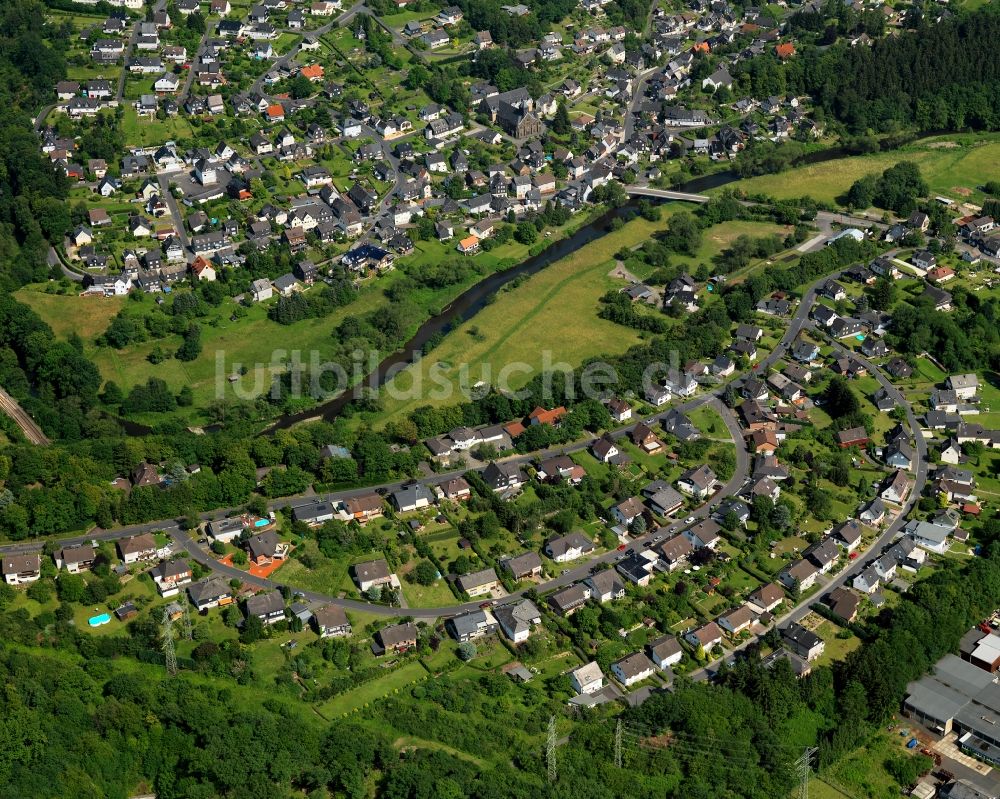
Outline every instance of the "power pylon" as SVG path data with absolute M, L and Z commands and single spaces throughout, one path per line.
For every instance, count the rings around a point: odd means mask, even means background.
M 795 765 L 796 770 L 800 778 L 799 799 L 808 799 L 808 787 L 811 770 L 811 762 L 813 757 L 818 750 L 814 747 L 806 747 L 803 751 L 802 755 L 796 760 Z
M 188 605 L 185 602 L 183 610 L 183 631 L 184 639 L 189 641 L 193 639 L 192 623 L 190 617 Z
M 557 778 L 556 747 L 557 746 L 555 716 L 550 716 L 548 732 L 546 758 L 547 760 L 547 773 L 549 782 L 554 783 Z
M 161 632 L 162 638 L 167 672 L 171 675 L 176 675 L 178 669 L 176 653 L 174 642 L 172 624 L 168 610 L 164 609 Z
M 621 718 L 618 718 L 616 723 L 614 747 L 614 763 L 617 768 L 622 768 L 623 764 L 622 735 L 622 723 Z

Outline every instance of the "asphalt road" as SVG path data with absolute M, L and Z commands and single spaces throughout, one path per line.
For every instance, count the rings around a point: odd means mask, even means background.
M 241 570 L 220 563 L 185 532 L 181 530 L 177 520 L 160 520 L 111 530 L 96 530 L 90 534 L 60 541 L 64 546 L 94 540 L 111 541 L 146 532 L 164 531 L 193 559 L 229 579 L 236 578 L 256 587 L 266 589 L 283 587 L 281 581 L 255 577 Z M 739 425 L 733 413 L 719 398 L 726 386 L 720 385 L 716 389 L 661 412 L 652 418 L 658 422 L 672 410 L 688 412 L 705 404 L 712 404 L 720 414 L 736 447 L 737 461 L 733 477 L 713 496 L 690 514 L 697 521 L 706 518 L 715 504 L 738 493 L 746 483 L 750 470 L 750 460 Z M 879 537 L 867 552 L 878 552 L 895 537 L 905 522 L 905 517 L 919 497 L 927 478 L 927 447 L 912 409 L 903 396 L 876 366 L 856 353 L 854 357 L 861 361 L 906 412 L 907 420 L 916 443 L 917 457 L 914 485 L 907 502 L 894 522 Z M 371 612 L 390 617 L 410 616 L 429 619 L 455 615 L 479 607 L 480 601 L 430 608 L 392 608 L 291 587 L 310 601 L 335 604 L 348 609 Z M 814 282 L 806 291 L 775 350 L 755 367 L 755 371 L 765 370 L 779 360 L 809 323 L 809 314 L 820 286 L 828 279 L 839 277 L 839 271 Z M 509 595 L 503 602 L 515 601 L 528 590 L 544 593 L 559 589 L 586 577 L 599 564 L 611 563 L 621 556 L 617 551 L 611 551 L 573 567 L 556 578 Z M 867 558 L 859 557 L 825 584 L 819 592 L 799 603 L 778 621 L 779 625 L 799 620 L 806 615 L 815 597 L 847 582 L 867 564 Z M 580 451 L 590 446 L 596 439 L 591 438 L 566 446 L 505 459 L 506 463 L 522 464 L 559 454 Z M 381 489 L 390 492 L 412 481 L 406 480 L 375 486 L 319 495 L 322 499 L 335 502 Z M 318 495 L 283 498 L 270 503 L 272 509 L 301 506 L 316 501 Z M 44 543 L 36 542 L 0 546 L 1 553 L 39 551 Z M 221 518 L 240 509 L 230 508 L 200 514 L 202 520 Z M 637 550 L 650 543 L 657 531 L 651 531 L 633 542 L 630 548 Z M 443 481 L 468 471 L 463 468 L 435 475 L 436 480 Z M 634 422 L 610 432 L 613 439 L 621 438 L 634 426 Z M 712 666 L 692 674 L 693 679 L 705 679 L 713 673 Z M 687 526 L 675 521 L 669 528 L 671 533 Z M 752 639 L 734 650 L 739 651 L 752 643 Z M 746 379 L 744 374 L 734 385 Z

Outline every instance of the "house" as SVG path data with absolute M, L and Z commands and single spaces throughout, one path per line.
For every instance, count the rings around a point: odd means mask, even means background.
M 545 460 L 540 463 L 536 472 L 538 479 L 549 482 L 563 480 L 572 485 L 579 484 L 586 474 L 585 470 L 574 462 L 566 455 L 560 455 Z
M 595 458 L 601 462 L 608 463 L 618 458 L 620 453 L 613 440 L 606 436 L 603 436 L 595 441 L 591 447 L 591 451 Z
M 591 662 L 577 668 L 570 672 L 570 681 L 573 688 L 578 694 L 593 694 L 602 690 L 603 686 L 604 677 L 599 665 L 595 662 Z
M 621 576 L 613 569 L 602 569 L 591 574 L 584 582 L 590 590 L 590 598 L 602 603 L 618 600 L 624 597 L 626 588 Z
M 280 541 L 277 533 L 273 530 L 269 530 L 247 539 L 246 544 L 249 559 L 258 566 L 269 565 L 274 561 L 284 559 L 288 550 L 288 545 Z
M 686 471 L 677 479 L 677 486 L 682 493 L 701 499 L 707 497 L 715 483 L 717 478 L 713 470 L 707 464 Z
M 270 299 L 273 295 L 271 282 L 265 278 L 261 278 L 253 281 L 251 285 L 251 293 L 255 302 L 261 302 Z
M 879 496 L 886 501 L 901 504 L 905 501 L 911 488 L 911 484 L 905 473 L 901 470 L 897 470 L 884 484 Z
M 856 618 L 860 601 L 860 597 L 852 591 L 846 588 L 838 586 L 831 591 L 826 598 L 825 603 L 832 613 L 840 619 L 848 623 L 853 622 Z
M 960 399 L 967 400 L 974 399 L 979 390 L 979 382 L 976 374 L 962 374 L 960 375 L 952 375 L 947 378 L 946 385 L 948 389 L 955 392 L 956 396 Z
M 3 556 L 2 563 L 3 580 L 10 585 L 21 585 L 37 581 L 41 575 L 41 559 L 39 553 L 30 553 L 26 554 L 12 554 Z
M 825 648 L 825 642 L 816 634 L 796 622 L 781 632 L 784 645 L 797 655 L 807 661 L 813 661 L 821 655 Z
M 55 565 L 57 569 L 65 568 L 70 574 L 76 574 L 92 568 L 96 555 L 94 547 L 86 545 L 65 547 L 57 551 L 54 556 Z
M 575 560 L 594 551 L 595 547 L 591 539 L 579 532 L 573 532 L 564 536 L 551 539 L 545 544 L 544 553 L 558 564 Z
M 721 615 L 720 615 L 717 620 L 720 627 L 730 635 L 735 636 L 745 631 L 750 629 L 755 620 L 754 612 L 749 604 L 744 604 Z
M 284 599 L 278 591 L 270 591 L 265 593 L 252 595 L 245 602 L 246 617 L 256 617 L 265 625 L 271 625 L 285 619 L 285 606 Z
M 489 635 L 497 629 L 498 624 L 496 619 L 490 611 L 481 609 L 462 614 L 448 619 L 445 626 L 454 639 L 460 642 L 466 642 Z
M 640 422 L 630 431 L 629 436 L 634 444 L 648 454 L 654 454 L 659 452 L 663 448 L 663 444 L 658 437 L 645 422 Z
M 476 597 L 490 594 L 499 587 L 500 583 L 493 567 L 486 569 L 460 576 L 456 582 L 460 590 L 472 597 Z
M 709 655 L 714 648 L 722 643 L 723 635 L 721 628 L 715 621 L 711 621 L 686 633 L 684 637 L 687 642 L 692 646 L 696 648 L 701 647 L 705 654 Z
M 683 496 L 668 484 L 662 481 L 656 481 L 661 484 L 651 493 L 648 492 L 649 486 L 643 489 L 643 493 L 651 510 L 661 516 L 668 516 L 681 508 L 684 501 Z
M 620 575 L 634 584 L 641 587 L 646 587 L 652 581 L 652 573 L 658 561 L 656 553 L 651 550 L 646 550 L 642 552 L 632 552 L 616 564 L 616 570 Z
M 831 539 L 838 545 L 844 549 L 849 553 L 853 551 L 860 545 L 862 538 L 862 528 L 858 521 L 852 519 L 848 519 L 835 527 L 831 535 Z
M 680 643 L 674 635 L 664 635 L 653 639 L 646 644 L 645 650 L 647 655 L 657 668 L 663 671 L 680 662 L 683 657 L 683 651 Z
M 926 250 L 916 250 L 911 257 L 911 261 L 913 265 L 921 269 L 928 270 L 933 269 L 937 264 L 936 257 L 930 252 Z
M 390 496 L 390 501 L 399 512 L 411 512 L 428 506 L 433 503 L 434 497 L 430 490 L 421 483 L 414 483 L 394 491 Z
M 916 456 L 914 448 L 904 439 L 898 439 L 891 444 L 886 448 L 884 458 L 886 465 L 894 468 L 907 470 L 911 469 Z
M 645 511 L 645 507 L 639 497 L 631 497 L 611 507 L 611 514 L 617 522 L 627 527 L 631 525 L 634 520 L 642 516 Z
M 189 584 L 192 579 L 192 569 L 185 558 L 171 561 L 162 561 L 151 569 L 149 573 L 153 580 L 162 598 L 177 595 L 181 586 Z
M 354 580 L 361 592 L 366 592 L 373 588 L 393 584 L 393 575 L 389 569 L 388 563 L 383 559 L 377 559 L 357 564 L 353 568 Z
M 549 597 L 548 602 L 554 611 L 567 618 L 586 603 L 591 597 L 591 589 L 583 583 L 576 583 L 564 589 L 558 591 Z
M 206 526 L 206 530 L 208 534 L 214 541 L 218 541 L 224 543 L 230 543 L 239 537 L 246 528 L 246 521 L 241 517 L 233 517 L 210 521 Z
M 145 560 L 150 560 L 156 557 L 158 547 L 152 533 L 145 533 L 140 535 L 135 535 L 117 542 L 118 553 L 123 563 L 130 564 Z
M 687 536 L 677 535 L 663 541 L 658 548 L 660 562 L 667 571 L 672 571 L 685 565 L 695 548 L 691 540 Z
M 510 463 L 502 464 L 491 462 L 482 472 L 483 479 L 494 492 L 512 492 L 518 490 L 526 480 L 526 476 L 518 465 Z
M 696 549 L 715 549 L 721 539 L 720 535 L 721 529 L 720 525 L 712 519 L 705 519 L 688 529 L 684 534 Z
M 841 449 L 845 449 L 854 446 L 863 447 L 870 441 L 866 430 L 862 427 L 855 427 L 836 432 L 837 442 Z
M 468 499 L 471 495 L 471 487 L 467 481 L 461 477 L 456 477 L 441 484 L 436 488 L 440 498 L 456 501 L 460 501 Z
M 758 614 L 771 613 L 785 600 L 785 594 L 782 588 L 776 583 L 772 582 L 764 585 L 754 591 L 748 596 L 747 601 L 753 611 Z
M 503 561 L 502 564 L 510 573 L 515 580 L 527 579 L 540 577 L 542 573 L 542 562 L 539 555 L 534 552 L 525 552 L 520 555 L 509 558 Z
M 916 545 L 925 550 L 938 554 L 942 554 L 947 551 L 950 545 L 949 538 L 954 528 L 925 521 L 911 520 L 904 528 L 904 533 L 908 534 Z
M 349 636 L 353 630 L 343 608 L 335 605 L 324 605 L 313 612 L 311 620 L 317 632 L 322 638 L 339 637 Z
M 535 604 L 526 598 L 513 605 L 505 605 L 496 609 L 494 614 L 504 635 L 515 644 L 521 643 L 529 638 L 534 627 L 541 624 L 541 615 Z
M 871 594 L 878 590 L 881 583 L 881 579 L 878 573 L 872 565 L 865 569 L 853 579 L 852 584 L 853 588 L 865 594 Z
M 611 664 L 611 670 L 615 678 L 625 687 L 629 687 L 652 676 L 656 670 L 655 664 L 642 652 L 635 652 Z
M 199 612 L 225 605 L 231 604 L 233 600 L 230 586 L 221 578 L 214 575 L 206 579 L 189 585 L 187 591 L 189 598 Z
M 303 522 L 310 526 L 317 526 L 331 520 L 335 517 L 335 511 L 334 507 L 331 503 L 319 500 L 312 500 L 306 504 L 298 506 L 292 507 L 292 516 L 293 520 Z
M 817 566 L 809 560 L 799 559 L 788 566 L 778 574 L 778 581 L 788 589 L 798 586 L 800 591 L 807 591 L 814 585 L 820 572 Z
M 836 562 L 840 555 L 840 548 L 832 538 L 827 537 L 821 541 L 806 548 L 803 552 L 803 556 L 813 563 L 819 570 L 822 575 L 828 573 Z
M 372 650 L 377 657 L 389 652 L 398 654 L 406 651 L 416 646 L 418 638 L 416 626 L 411 622 L 401 624 L 391 625 L 380 630 L 374 634 Z

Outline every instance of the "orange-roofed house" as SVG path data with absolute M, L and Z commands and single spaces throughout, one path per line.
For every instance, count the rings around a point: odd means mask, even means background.
M 775 49 L 777 56 L 781 59 L 785 59 L 789 58 L 795 54 L 795 48 L 793 44 L 786 42 L 777 45 Z
M 515 421 L 517 422 L 512 422 L 504 426 L 504 431 L 509 435 L 511 439 L 515 439 L 523 433 L 525 432 L 525 427 L 521 421 Z
M 932 269 L 927 272 L 927 279 L 932 282 L 937 283 L 943 283 L 955 277 L 955 272 L 951 267 L 945 266 L 939 266 Z
M 459 242 L 457 246 L 458 251 L 467 254 L 473 254 L 479 251 L 479 238 L 473 235 L 470 235 Z
M 530 424 L 535 425 L 540 424 L 557 425 L 559 421 L 567 412 L 565 407 L 561 406 L 551 410 L 547 410 L 537 406 L 528 416 Z
M 192 273 L 197 280 L 212 281 L 216 281 L 216 271 L 210 262 L 199 256 L 192 264 L 190 268 Z
M 702 52 L 706 53 L 710 51 L 710 46 L 707 41 L 703 41 L 695 44 L 692 48 L 693 51 L 698 52 Z
M 285 118 L 285 114 L 283 106 L 279 104 L 275 104 L 268 106 L 266 113 L 268 120 L 272 122 L 282 122 Z
M 315 64 L 305 66 L 300 69 L 300 74 L 302 75 L 311 81 L 315 82 L 323 79 L 324 75 L 324 69 L 321 65 Z

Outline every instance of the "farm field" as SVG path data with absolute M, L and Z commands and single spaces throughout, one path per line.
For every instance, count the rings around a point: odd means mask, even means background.
M 729 185 L 750 193 L 763 193 L 779 198 L 810 196 L 821 202 L 832 203 L 858 179 L 872 173 L 879 173 L 900 161 L 912 161 L 918 165 L 933 194 L 942 194 L 956 200 L 982 201 L 983 195 L 979 187 L 1000 159 L 1000 137 L 993 134 L 973 135 L 943 136 L 920 140 L 899 150 L 840 159 L 823 163 L 799 167 L 785 172 L 746 179 Z

